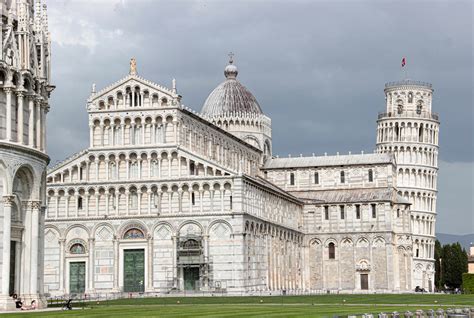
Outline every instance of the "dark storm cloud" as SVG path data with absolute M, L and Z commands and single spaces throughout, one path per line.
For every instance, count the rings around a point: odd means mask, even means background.
M 177 79 L 178 88 L 186 105 L 198 110 L 211 90 L 222 80 L 228 52 L 233 50 L 239 71 L 238 79 L 254 93 L 266 114 L 272 118 L 274 153 L 282 155 L 299 154 L 371 151 L 375 148 L 375 130 L 377 113 L 384 111 L 383 86 L 385 82 L 402 79 L 404 75 L 400 69 L 401 56 L 407 57 L 407 73 L 410 78 L 433 83 L 435 90 L 433 108 L 442 118 L 440 159 L 459 173 L 461 166 L 472 172 L 474 165 L 472 78 L 472 4 L 468 1 L 392 1 L 295 1 L 54 1 L 49 3 L 51 31 L 53 42 L 53 82 L 58 86 L 51 101 L 52 108 L 49 118 L 49 152 L 54 162 L 86 147 L 89 139 L 85 105 L 93 81 L 99 89 L 127 75 L 129 57 L 137 57 L 139 75 L 169 87 L 173 77 Z M 439 195 L 440 220 L 444 207 L 470 222 L 457 223 L 451 219 L 437 225 L 444 231 L 474 232 L 474 225 L 472 196 L 459 199 L 453 206 L 449 187 Z M 472 193 L 472 178 L 455 178 L 440 172 L 440 186 L 455 182 Z

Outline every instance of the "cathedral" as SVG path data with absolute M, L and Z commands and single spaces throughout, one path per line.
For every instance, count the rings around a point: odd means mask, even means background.
M 34 299 L 38 307 L 46 306 L 43 294 L 43 234 L 46 203 L 46 169 L 50 159 L 46 153 L 46 118 L 49 108 L 49 96 L 54 87 L 50 82 L 50 40 L 46 10 L 39 0 L 0 0 L 1 19 L 0 48 L 0 192 L 2 196 L 0 203 L 0 311 L 14 308 L 15 304 L 11 296 L 15 294 L 21 296 L 24 303 L 29 304 Z
M 79 294 L 142 293 L 153 295 L 186 292 L 221 292 L 229 295 L 313 292 L 411 292 L 417 286 L 433 291 L 436 191 L 439 121 L 431 106 L 433 90 L 431 84 L 409 80 L 385 84 L 386 108 L 377 118 L 376 153 L 280 158 L 272 154 L 272 132 L 271 121 L 252 93 L 237 79 L 238 70 L 231 57 L 224 71 L 225 80 L 208 95 L 199 113 L 183 106 L 174 79 L 170 88 L 138 76 L 136 61 L 131 59 L 129 75 L 98 91 L 94 87 L 87 103 L 90 132 L 89 147 L 50 168 L 47 175 L 47 207 L 44 234 L 44 290 L 48 295 Z

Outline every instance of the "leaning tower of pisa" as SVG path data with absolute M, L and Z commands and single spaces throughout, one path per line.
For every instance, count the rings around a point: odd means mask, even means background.
M 46 150 L 46 118 L 49 108 L 49 98 L 54 86 L 50 84 L 50 50 L 51 46 L 46 7 L 40 0 L 0 0 L 0 184 L 0 311 L 15 309 L 15 303 L 12 296 L 16 294 L 28 306 L 34 300 L 39 308 L 46 305 L 43 288 L 43 241 L 43 233 L 46 191 L 46 169 L 49 159 Z
M 413 245 L 412 288 L 419 286 L 427 290 L 432 291 L 434 287 L 434 252 L 437 188 L 439 119 L 437 114 L 432 111 L 432 97 L 433 89 L 431 84 L 412 80 L 403 80 L 398 82 L 393 82 L 385 84 L 386 111 L 378 115 L 377 128 L 377 152 L 391 152 L 395 155 L 397 164 L 397 185 L 399 194 L 411 202 L 411 226 Z

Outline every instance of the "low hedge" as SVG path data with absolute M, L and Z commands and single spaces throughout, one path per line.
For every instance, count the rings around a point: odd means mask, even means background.
M 474 274 L 466 273 L 465 272 L 462 276 L 463 286 L 462 284 L 464 293 L 469 294 L 474 294 Z

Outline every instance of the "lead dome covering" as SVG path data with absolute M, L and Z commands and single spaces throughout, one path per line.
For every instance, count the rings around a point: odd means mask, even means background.
M 201 114 L 210 117 L 226 115 L 261 114 L 263 113 L 256 99 L 250 91 L 236 79 L 238 72 L 237 67 L 233 64 L 233 60 L 231 59 L 225 69 L 224 73 L 226 80 L 217 86 L 208 96 L 202 108 Z

